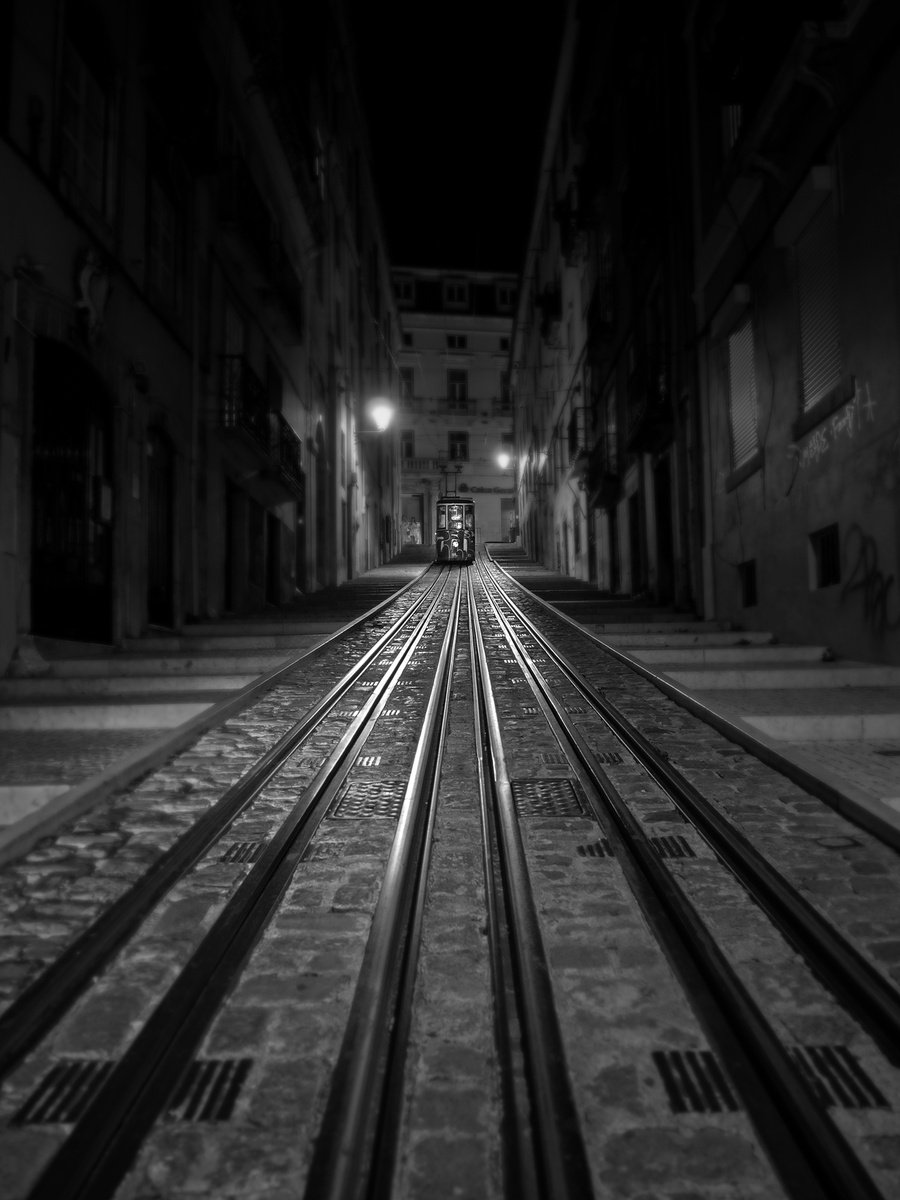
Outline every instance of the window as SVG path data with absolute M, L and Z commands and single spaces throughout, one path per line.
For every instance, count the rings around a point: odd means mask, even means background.
M 395 282 L 395 290 L 397 301 L 400 306 L 410 307 L 414 304 L 415 296 L 414 282 L 409 279 L 397 279 Z
M 509 349 L 510 341 L 509 337 L 505 336 L 501 336 L 499 340 L 499 347 L 501 352 L 507 352 Z
M 414 367 L 404 366 L 399 368 L 399 391 L 401 399 L 411 399 L 414 394 Z
M 414 343 L 413 342 L 413 337 L 412 333 L 408 332 L 403 332 L 402 337 L 403 347 L 412 347 Z
M 467 307 L 469 299 L 468 283 L 461 281 L 445 280 L 443 289 L 444 305 L 449 308 L 463 308 Z
M 500 372 L 499 386 L 500 412 L 506 414 L 512 411 L 512 397 L 510 383 L 510 376 L 508 371 L 504 370 Z
M 729 408 L 731 431 L 731 449 L 732 467 L 737 468 L 751 459 L 758 451 L 757 402 L 754 356 L 754 341 L 751 317 L 748 313 L 728 337 L 729 395 Z
M 114 152 L 114 95 L 111 84 L 102 78 L 97 67 L 89 64 L 79 47 L 69 40 L 65 44 L 60 109 L 60 171 L 65 180 L 76 189 L 97 213 L 107 218 L 113 213 Z
M 448 459 L 458 461 L 467 461 L 469 456 L 468 449 L 468 432 L 462 431 L 451 431 L 448 435 Z
M 447 371 L 447 398 L 449 408 L 466 411 L 468 407 L 468 372 L 463 369 L 453 369 Z
M 810 568 L 810 582 L 813 589 L 823 588 L 840 582 L 840 548 L 838 527 L 836 523 L 809 534 Z
M 838 277 L 837 226 L 832 203 L 829 199 L 820 208 L 796 243 L 796 255 L 800 322 L 802 411 L 806 412 L 840 383 L 842 355 L 840 335 Z
M 186 174 L 172 154 L 165 151 L 160 140 L 150 132 L 148 140 L 147 184 L 147 286 L 152 295 L 175 313 L 180 313 L 184 307 L 186 214 L 188 186 Z
M 497 308 L 502 311 L 508 311 L 512 309 L 515 295 L 515 290 L 513 286 L 508 284 L 497 284 L 496 297 Z
M 415 457 L 414 442 L 414 430 L 410 429 L 403 429 L 400 434 L 400 451 L 402 459 L 410 459 Z
M 465 350 L 467 347 L 467 336 L 462 334 L 446 334 L 447 350 Z

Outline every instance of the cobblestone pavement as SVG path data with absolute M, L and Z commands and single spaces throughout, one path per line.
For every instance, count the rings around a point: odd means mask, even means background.
M 639 1200 L 773 1200 L 784 1193 L 740 1105 L 676 1109 L 666 1086 L 665 1064 L 709 1061 L 709 1042 L 666 954 L 662 951 L 619 859 L 603 851 L 604 829 L 583 809 L 544 816 L 519 805 L 520 823 L 561 1030 L 597 1194 Z M 119 1200 L 268 1200 L 302 1194 L 302 1181 L 381 883 L 394 823 L 377 819 L 326 821 L 230 999 L 207 1033 L 198 1062 L 248 1064 L 231 1114 L 220 1122 L 189 1119 L 176 1103 L 118 1193 Z M 401 1154 L 394 1193 L 399 1200 L 498 1200 L 502 1193 L 501 1087 L 494 1036 L 473 734 L 469 649 L 464 637 L 458 649 L 408 1057 Z M 0 996 L 8 1004 L 105 908 L 124 892 L 348 668 L 350 654 L 336 649 L 280 682 L 270 693 L 113 799 L 78 817 L 0 869 Z M 896 852 L 681 709 L 649 682 L 586 645 L 573 653 L 570 631 L 555 629 L 554 639 L 639 729 L 843 932 L 882 975 L 900 985 L 900 877 Z M 885 1103 L 832 1107 L 835 1123 L 875 1170 L 888 1197 L 900 1179 L 899 1075 L 833 1001 L 704 842 L 599 720 L 560 682 L 565 703 L 644 830 L 680 849 L 670 867 L 679 887 L 722 942 L 733 967 L 797 1052 L 835 1047 L 851 1056 Z M 118 1055 L 250 868 L 218 849 L 172 890 L 110 970 L 93 997 L 75 1005 L 49 1049 L 33 1054 L 4 1094 L 3 1114 L 17 1112 L 54 1057 L 100 1060 Z M 498 642 L 491 654 L 511 778 L 522 796 L 540 781 L 553 793 L 568 774 L 549 729 L 537 720 L 515 662 Z M 389 797 L 407 774 L 424 695 L 414 687 L 396 693 L 363 769 L 377 796 Z M 263 843 L 316 771 L 330 743 L 324 735 L 297 754 L 227 834 L 236 847 Z M 66 1130 L 59 1125 L 24 1124 L 0 1132 L 0 1195 L 22 1197 L 21 1173 L 47 1161 Z

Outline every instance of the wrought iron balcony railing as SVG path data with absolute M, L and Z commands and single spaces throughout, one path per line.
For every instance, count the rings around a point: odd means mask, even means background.
M 269 408 L 264 384 L 251 368 L 243 355 L 223 355 L 222 360 L 222 403 L 221 414 L 223 429 L 245 431 L 264 451 L 269 452 L 271 443 L 269 420 Z

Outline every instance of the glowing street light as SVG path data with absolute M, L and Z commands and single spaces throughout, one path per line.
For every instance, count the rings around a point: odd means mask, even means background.
M 505 451 L 501 451 L 496 455 L 496 460 L 501 469 L 505 470 L 509 467 L 512 461 L 511 455 Z
M 390 425 L 394 412 L 394 408 L 392 404 L 385 399 L 378 398 L 371 403 L 368 411 L 377 432 L 384 432 Z

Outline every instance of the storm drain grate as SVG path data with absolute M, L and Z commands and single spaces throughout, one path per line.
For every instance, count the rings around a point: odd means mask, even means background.
M 357 686 L 363 689 L 373 689 L 376 685 L 377 681 L 363 680 L 358 683 Z
M 537 816 L 583 816 L 584 811 L 580 798 L 571 780 L 565 779 L 532 780 L 510 781 L 517 814 L 522 817 Z
M 387 708 L 382 711 L 381 715 L 384 717 L 396 717 L 400 715 L 402 710 L 399 708 Z
M 663 859 L 696 858 L 696 854 L 689 842 L 682 835 L 669 835 L 671 836 L 652 837 L 650 841 L 659 856 Z
M 396 819 L 400 811 L 405 790 L 404 780 L 397 781 L 357 782 L 347 785 L 333 803 L 327 815 L 330 819 Z
M 224 1121 L 229 1119 L 253 1062 L 251 1058 L 195 1060 L 187 1070 L 167 1110 L 167 1117 L 171 1120 L 186 1122 L 203 1122 Z
M 843 1045 L 826 1046 L 799 1046 L 791 1048 L 790 1053 L 795 1064 L 820 1101 L 829 1107 L 856 1108 L 890 1108 L 890 1104 L 849 1049 Z
M 536 715 L 539 709 L 535 706 L 523 706 L 521 710 L 524 715 Z
M 540 762 L 546 765 L 565 765 L 568 761 L 565 755 L 561 753 L 550 752 L 540 753 Z
M 220 861 L 236 863 L 255 862 L 261 854 L 266 843 L 262 841 L 233 842 L 223 853 Z
M 615 853 L 609 842 L 606 838 L 601 838 L 595 842 L 587 844 L 581 844 L 576 847 L 578 854 L 583 857 L 592 857 L 597 858 L 606 857 L 611 858 L 615 857 Z
M 77 1120 L 98 1091 L 114 1067 L 115 1062 L 95 1060 L 75 1060 L 69 1059 L 53 1065 L 13 1118 L 13 1125 L 71 1123 Z
M 674 1113 L 738 1111 L 740 1107 L 719 1065 L 709 1050 L 697 1051 L 654 1051 L 652 1058 L 665 1088 L 671 1109 Z
M 583 714 L 588 710 L 583 706 L 575 705 L 565 706 L 565 712 L 570 715 L 579 714 Z
M 334 715 L 339 718 L 346 719 L 352 719 L 358 716 L 360 710 L 356 708 L 352 709 L 344 709 L 337 711 Z
M 357 767 L 376 767 L 380 765 L 381 761 L 381 755 L 373 754 L 361 755 L 357 757 L 356 764 Z
M 599 753 L 595 757 L 599 763 L 607 765 L 614 765 L 623 763 L 623 757 L 621 753 L 616 751 L 607 751 Z

